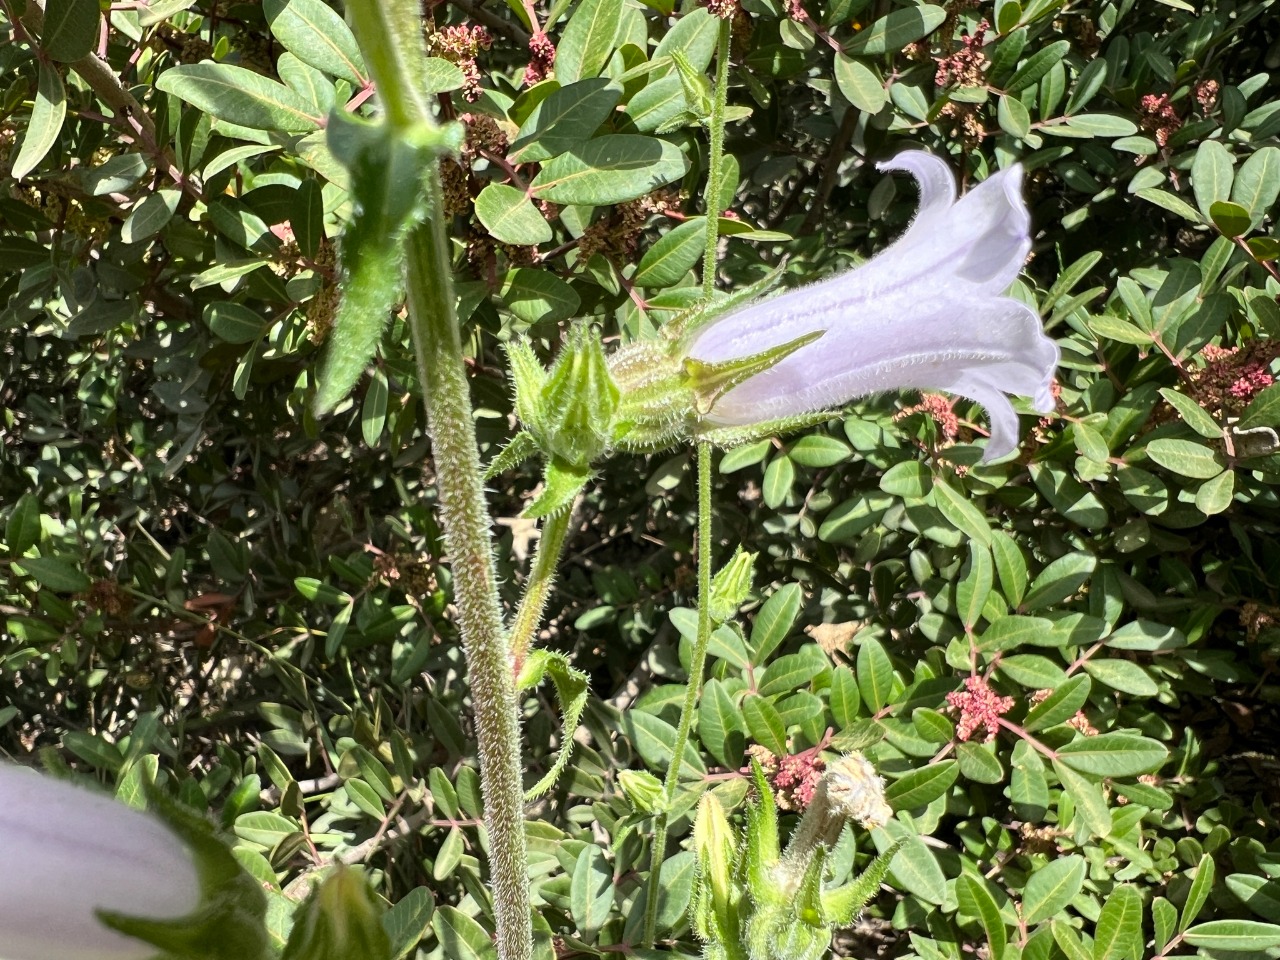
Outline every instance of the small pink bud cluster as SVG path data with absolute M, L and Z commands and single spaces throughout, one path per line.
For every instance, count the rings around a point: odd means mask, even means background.
M 722 20 L 735 18 L 739 8 L 738 0 L 708 0 L 707 7 L 710 13 L 714 16 Z M 790 5 L 788 10 L 790 14 Z
M 532 35 L 528 43 L 530 58 L 523 77 L 523 82 L 526 87 L 532 86 L 550 76 L 554 63 L 556 52 L 554 44 L 544 31 L 539 30 Z
M 962 86 L 978 86 L 982 84 L 983 72 L 986 61 L 983 50 L 985 35 L 991 28 L 990 23 L 983 18 L 976 26 L 972 34 L 962 38 L 960 48 L 948 56 L 936 59 L 937 67 L 935 77 L 936 86 L 940 88 L 954 84 Z
M 922 392 L 920 403 L 903 408 L 893 419 L 901 420 L 918 413 L 926 415 L 934 421 L 946 444 L 955 443 L 959 433 L 959 420 L 953 409 L 953 401 L 941 394 Z
M 1143 128 L 1152 133 L 1158 145 L 1163 148 L 1168 145 L 1169 138 L 1181 128 L 1182 121 L 1172 103 L 1169 94 L 1149 94 L 1142 97 L 1140 103 L 1141 124 Z
M 946 698 L 950 706 L 959 712 L 960 716 L 957 728 L 957 736 L 962 741 L 968 741 L 979 728 L 985 728 L 984 742 L 990 742 L 995 739 L 999 728 L 999 717 L 1011 709 L 1015 702 L 1013 698 L 1000 696 L 993 691 L 985 678 L 978 675 L 971 675 L 964 680 L 965 691 L 957 691 L 947 694 Z
M 1197 83 L 1194 89 L 1195 98 L 1203 113 L 1207 115 L 1212 112 L 1218 101 L 1220 86 L 1216 80 L 1210 78 Z
M 773 778 L 773 785 L 777 793 L 776 800 L 780 809 L 801 811 L 805 810 L 813 800 L 826 767 L 825 763 L 816 751 L 806 751 L 801 754 L 779 757 L 777 771 Z
M 1205 366 L 1192 374 L 1194 386 L 1191 392 L 1200 404 L 1211 411 L 1222 409 L 1234 412 L 1243 407 L 1259 393 L 1276 382 L 1269 368 L 1277 353 L 1277 345 L 1268 339 L 1255 339 L 1243 347 L 1224 348 L 1210 343 L 1201 350 L 1200 357 L 1206 361 Z
M 481 49 L 489 49 L 493 41 L 484 26 L 460 24 L 447 26 L 429 37 L 429 48 L 432 53 L 457 65 L 463 73 L 464 79 L 463 95 L 468 102 L 475 102 L 481 95 L 481 78 L 476 59 Z

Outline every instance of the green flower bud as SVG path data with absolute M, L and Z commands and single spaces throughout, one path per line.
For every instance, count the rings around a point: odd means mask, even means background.
M 757 554 L 745 552 L 740 545 L 730 560 L 713 577 L 711 586 L 710 603 L 711 619 L 717 623 L 722 623 L 732 618 L 737 612 L 749 593 L 752 585 L 753 567 Z
M 390 940 L 382 922 L 383 911 L 360 870 L 340 865 L 327 875 L 297 912 L 282 960 L 391 960 L 392 952 Z
M 624 794 L 635 809 L 639 812 L 650 814 L 660 813 L 667 806 L 662 783 L 654 775 L 644 771 L 623 770 L 619 773 L 618 780 Z
M 599 336 L 582 323 L 572 328 L 568 342 L 549 373 L 539 395 L 540 436 L 535 434 L 544 452 L 576 468 L 584 469 L 608 450 L 611 443 L 613 419 L 619 403 L 619 390 L 610 375 Z
M 732 880 L 737 854 L 737 841 L 722 805 L 714 794 L 707 792 L 700 799 L 693 829 L 693 843 L 698 865 L 698 932 L 704 941 L 720 943 L 736 943 L 739 938 L 739 904 L 741 897 Z

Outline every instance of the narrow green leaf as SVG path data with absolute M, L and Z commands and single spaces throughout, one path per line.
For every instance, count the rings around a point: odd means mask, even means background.
M 1193 191 L 1199 210 L 1206 218 L 1210 217 L 1213 203 L 1230 199 L 1234 175 L 1234 160 L 1227 148 L 1218 140 L 1205 140 L 1198 147 L 1191 168 L 1191 180 Z
M 555 157 L 588 141 L 612 113 L 621 96 L 621 90 L 607 78 L 589 78 L 560 87 L 537 104 L 521 125 L 508 154 L 513 163 L 540 162 Z
M 633 281 L 637 286 L 655 288 L 673 287 L 695 266 L 704 251 L 706 240 L 706 217 L 694 217 L 669 230 L 646 251 L 637 268 Z
M 1183 907 L 1177 930 L 1182 934 L 1190 927 L 1203 908 L 1213 888 L 1216 873 L 1214 860 L 1210 854 L 1204 854 L 1197 865 L 1190 889 Z
M 66 116 L 66 95 L 62 80 L 56 67 L 50 63 L 42 62 L 39 67 L 37 92 L 26 131 L 14 157 L 10 173 L 14 179 L 20 180 L 35 169 L 58 140 Z
M 946 18 L 946 8 L 927 4 L 892 11 L 855 35 L 844 47 L 844 53 L 849 56 L 870 56 L 898 52 L 911 43 L 921 39 L 936 30 Z
M 673 144 L 650 137 L 627 134 L 600 136 L 546 162 L 533 182 L 532 189 L 540 198 L 558 203 L 605 206 L 638 198 L 682 177 L 688 168 L 688 163 L 680 149 Z
M 1218 475 L 1225 469 L 1217 452 L 1202 444 L 1193 441 L 1169 438 L 1159 438 L 1148 443 L 1145 449 L 1150 458 L 1158 464 L 1179 475 L 1200 479 L 1207 479 Z
M 29 491 L 22 494 L 14 505 L 5 526 L 5 542 L 8 556 L 18 558 L 38 542 L 41 532 L 40 500 L 34 493 Z
M 367 79 L 364 63 L 353 34 L 342 17 L 322 0 L 263 0 L 263 7 L 272 33 L 288 51 L 304 62 L 330 75 L 348 80 L 362 87 Z
M 1087 701 L 1091 688 L 1091 681 L 1088 675 L 1079 674 L 1069 678 L 1055 689 L 1042 701 L 1031 708 L 1028 712 L 1023 725 L 1030 732 L 1047 728 L 1064 722 L 1074 716 Z
M 878 712 L 889 702 L 895 680 L 892 661 L 883 645 L 873 637 L 869 637 L 860 644 L 857 659 L 857 676 L 859 687 L 863 700 L 871 711 Z
M 569 896 L 570 913 L 576 926 L 576 930 L 587 943 L 593 942 L 601 927 L 608 918 L 614 902 L 615 888 L 613 872 L 606 861 L 602 850 L 594 844 L 587 844 L 578 856 L 571 877 Z
M 259 313 L 242 304 L 229 301 L 215 301 L 206 305 L 203 312 L 203 318 L 210 331 L 227 343 L 242 344 L 251 342 L 261 336 L 266 326 L 264 319 Z
M 190 103 L 199 109 L 219 119 L 254 129 L 292 133 L 306 132 L 319 128 L 322 118 L 316 115 L 314 107 L 285 85 L 242 67 L 220 63 L 181 64 L 162 73 L 156 83 L 157 88 Z
M 1256 229 L 1280 196 L 1280 148 L 1273 146 L 1264 146 L 1250 155 L 1236 173 L 1231 192 L 1231 201 L 1246 211 L 1250 219 L 1249 230 Z
M 854 106 L 870 115 L 878 113 L 889 101 L 889 96 L 884 83 L 873 66 L 851 57 L 842 52 L 836 52 L 834 73 L 837 84 L 842 95 Z
M 1023 894 L 1022 915 L 1028 927 L 1052 918 L 1062 910 L 1080 891 L 1086 874 L 1087 862 L 1082 856 L 1071 855 L 1054 859 L 1028 876 Z
M 977 918 L 982 926 L 987 938 L 990 958 L 999 958 L 1003 956 L 1007 940 L 1007 928 L 995 900 L 982 881 L 968 874 L 963 874 L 957 879 L 956 886 L 957 905 L 961 912 Z
M 885 790 L 885 800 L 896 810 L 912 810 L 926 805 L 947 792 L 957 779 L 960 771 L 955 760 L 945 760 L 934 764 L 930 764 L 912 771 L 902 778 L 891 783 Z
M 1061 762 L 1079 772 L 1104 777 L 1130 776 L 1150 772 L 1159 768 L 1168 759 L 1168 751 L 1159 741 L 1130 734 L 1114 732 L 1079 738 L 1059 748 L 1058 755 Z
M 17 565 L 43 588 L 60 593 L 78 593 L 87 591 L 93 583 L 88 576 L 67 561 L 54 557 L 23 557 Z
M 1257 952 L 1280 946 L 1280 925 L 1240 919 L 1225 919 L 1206 922 L 1192 927 L 1185 932 L 1184 939 L 1187 944 L 1204 949 L 1237 952 Z
M 768 700 L 753 694 L 746 697 L 742 705 L 742 712 L 747 728 L 753 740 L 778 756 L 787 754 L 785 726 L 777 710 Z
M 623 0 L 584 0 L 575 9 L 557 44 L 555 66 L 556 78 L 564 86 L 582 79 L 596 77 L 612 54 L 623 20 Z
M 497 960 L 497 952 L 489 933 L 473 919 L 451 905 L 441 905 L 432 917 L 431 925 L 448 960 Z
M 800 584 L 789 583 L 775 591 L 764 604 L 756 615 L 750 635 L 751 663 L 758 665 L 766 663 L 770 655 L 783 641 L 790 632 L 799 614 L 803 598 Z
M 40 44 L 47 55 L 54 60 L 69 63 L 87 56 L 93 48 L 99 36 L 100 9 L 97 0 L 47 0 L 44 9 L 44 29 Z
M 382 923 L 391 943 L 392 960 L 402 960 L 410 954 L 431 928 L 431 920 L 436 906 L 431 891 L 424 885 L 411 890 L 391 907 L 383 917 Z
M 1130 884 L 1120 884 L 1114 888 L 1106 899 L 1095 926 L 1095 938 L 1092 955 L 1094 960 L 1140 960 L 1143 906 L 1142 897 L 1137 888 Z

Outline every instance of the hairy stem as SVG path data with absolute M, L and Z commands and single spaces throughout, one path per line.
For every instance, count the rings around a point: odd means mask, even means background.
M 717 255 L 719 236 L 720 195 L 723 189 L 724 126 L 727 103 L 731 20 L 725 19 L 720 21 L 717 54 L 717 66 L 710 129 L 709 167 L 705 201 L 707 224 L 706 244 L 703 263 L 703 297 L 709 300 L 714 294 L 717 265 Z
M 440 195 L 438 169 L 428 175 L 428 217 L 409 234 L 405 280 L 411 333 L 424 391 L 437 480 L 439 511 L 453 573 L 458 623 L 466 657 L 477 734 L 497 931 L 497 951 L 501 960 L 530 960 L 532 943 L 518 715 L 514 681 L 501 614 L 491 536 L 491 522 L 484 496 L 469 390 L 452 285 L 452 271 Z M 435 123 L 417 82 L 425 56 L 415 0 L 362 1 L 347 5 L 360 43 L 377 85 L 386 118 L 393 132 L 404 134 Z
M 712 630 L 710 603 L 712 573 L 711 444 L 701 440 L 697 446 L 699 508 L 697 560 L 698 586 L 698 627 L 690 665 L 690 671 L 670 763 L 664 782 L 664 807 L 668 809 L 677 792 L 680 772 L 694 715 L 701 692 L 707 650 Z M 651 862 L 644 930 L 644 943 L 652 947 L 656 933 L 657 911 L 668 824 L 665 810 L 657 818 Z
M 564 545 L 572 511 L 571 504 L 548 515 L 543 523 L 524 593 L 510 632 L 510 655 L 517 675 L 527 655 L 535 633 L 540 625 Z
M 706 652 L 711 632 L 710 601 L 711 571 L 711 446 L 702 440 L 697 447 L 699 506 L 698 515 L 698 630 L 691 662 L 689 678 L 669 768 L 664 783 L 665 807 L 669 807 L 677 791 L 679 775 L 697 701 L 701 691 Z M 710 124 L 709 170 L 705 198 L 707 233 L 703 264 L 703 297 L 709 300 L 714 294 L 718 254 L 718 224 L 723 175 L 724 131 L 727 99 L 731 21 L 724 19 L 719 26 L 716 75 Z M 643 943 L 648 947 L 653 947 L 656 934 L 659 895 L 668 828 L 668 818 L 665 808 L 656 819 L 645 915 Z

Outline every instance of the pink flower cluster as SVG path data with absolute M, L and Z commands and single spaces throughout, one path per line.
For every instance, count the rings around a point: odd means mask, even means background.
M 893 419 L 900 420 L 918 413 L 923 414 L 933 419 L 946 444 L 954 443 L 959 434 L 959 420 L 953 409 L 953 401 L 944 395 L 935 393 L 921 392 L 921 403 L 903 408 Z
M 1140 102 L 1141 124 L 1143 128 L 1152 133 L 1158 145 L 1162 148 L 1166 146 L 1171 136 L 1181 128 L 1182 121 L 1172 103 L 1169 94 L 1149 94 L 1142 97 Z
M 807 808 L 813 799 L 826 767 L 818 752 L 814 750 L 779 758 L 777 771 L 773 778 L 773 784 L 778 793 L 778 804 L 781 808 L 801 811 Z
M 990 23 L 984 19 L 977 24 L 972 34 L 962 38 L 960 49 L 946 57 L 937 59 L 935 82 L 939 88 L 954 84 L 962 86 L 980 86 L 983 81 L 983 71 L 986 62 L 983 50 L 985 35 L 991 28 Z
M 1000 716 L 1012 709 L 1015 702 L 1013 698 L 1000 696 L 993 691 L 984 677 L 973 674 L 964 680 L 965 691 L 957 691 L 947 694 L 946 698 L 950 706 L 960 713 L 957 729 L 957 737 L 963 741 L 968 741 L 979 728 L 985 728 L 984 742 L 992 742 L 998 733 Z
M 531 37 L 528 44 L 530 60 L 523 77 L 523 82 L 526 87 L 530 87 L 550 76 L 553 67 L 556 54 L 556 47 L 544 31 L 537 31 Z
M 1247 402 L 1275 382 L 1275 377 L 1268 371 L 1275 352 L 1270 340 L 1254 340 L 1243 350 L 1239 347 L 1225 348 L 1211 344 L 1204 347 L 1199 355 L 1207 362 L 1205 367 L 1193 375 L 1202 405 L 1223 405 L 1231 407 Z M 1236 404 L 1225 402 L 1229 396 Z
M 476 59 L 481 49 L 489 49 L 493 41 L 484 26 L 469 26 L 464 24 L 446 26 L 429 37 L 429 48 L 431 53 L 456 64 L 464 75 L 463 95 L 468 102 L 475 102 L 481 95 L 481 78 Z

